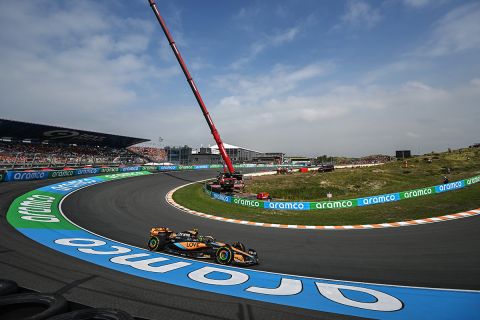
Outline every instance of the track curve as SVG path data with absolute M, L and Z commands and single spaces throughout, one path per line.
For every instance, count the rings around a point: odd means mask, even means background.
M 63 203 L 63 210 L 67 217 L 84 228 L 112 239 L 144 248 L 150 227 L 157 225 L 166 225 L 177 231 L 197 227 L 204 234 L 213 234 L 218 238 L 228 242 L 240 240 L 259 252 L 261 263 L 256 269 L 287 274 L 365 282 L 454 289 L 480 289 L 480 256 L 478 252 L 480 219 L 476 217 L 434 224 L 392 229 L 321 232 L 313 230 L 282 230 L 230 224 L 201 218 L 184 213 L 168 205 L 164 199 L 165 194 L 176 186 L 214 176 L 215 170 L 163 173 L 92 186 L 71 195 Z
M 91 307 L 103 308 L 107 307 L 121 309 L 133 315 L 138 319 L 223 319 L 227 320 L 272 319 L 358 319 L 353 317 L 265 303 L 180 287 L 141 278 L 98 266 L 63 254 L 33 241 L 14 229 L 6 220 L 6 214 L 10 205 L 15 198 L 34 189 L 60 182 L 75 179 L 69 178 L 0 184 L 0 254 L 0 277 L 13 280 L 24 288 L 41 292 L 49 292 L 61 294 L 70 301 Z
M 475 233 L 479 222 L 479 218 L 470 218 L 433 225 L 404 228 L 418 230 L 397 234 L 391 230 L 365 230 L 362 242 L 350 232 L 323 232 L 304 230 L 278 230 L 268 235 L 259 233 L 259 228 L 235 225 L 198 218 L 178 211 L 166 204 L 164 198 L 166 192 L 176 186 L 216 175 L 213 171 L 202 171 L 167 173 L 110 182 L 84 189 L 73 194 L 65 200 L 63 210 L 76 223 L 90 230 L 120 241 L 143 247 L 151 225 L 166 224 L 174 228 L 185 229 L 196 225 L 205 233 L 211 233 L 225 240 L 244 240 L 248 245 L 255 246 L 262 258 L 261 270 L 293 270 L 268 261 L 281 256 L 278 246 L 287 253 L 292 250 L 299 253 L 292 256 L 282 256 L 287 261 L 294 262 L 295 268 L 291 273 L 349 280 L 406 284 L 419 286 L 479 289 L 479 255 L 476 249 L 480 236 Z M 0 273 L 16 281 L 23 287 L 39 291 L 61 293 L 70 300 L 94 307 L 112 307 L 120 308 L 138 317 L 156 319 L 161 315 L 166 319 L 345 319 L 351 317 L 248 300 L 210 293 L 147 280 L 100 267 L 59 253 L 32 241 L 16 231 L 6 222 L 5 213 L 14 198 L 32 189 L 69 179 L 11 183 L 0 184 L 0 233 Z M 428 266 L 410 262 L 403 259 L 421 259 Z M 315 256 L 302 262 L 300 254 L 312 255 L 312 251 Z M 304 267 L 310 260 L 313 267 Z M 387 266 L 395 270 L 383 270 Z

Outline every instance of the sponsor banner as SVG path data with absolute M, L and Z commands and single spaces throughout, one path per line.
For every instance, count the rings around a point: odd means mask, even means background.
M 158 166 L 157 169 L 159 171 L 172 171 L 177 170 L 177 166 L 175 165 L 161 165 L 163 166 Z
M 10 224 L 16 228 L 48 229 L 67 230 L 78 229 L 63 217 L 59 212 L 58 205 L 64 194 L 58 193 L 53 193 L 42 191 L 37 189 L 21 196 L 14 200 L 7 213 L 7 219 Z
M 479 292 L 471 291 L 437 290 L 340 281 L 270 273 L 249 269 L 236 268 L 157 253 L 112 241 L 89 233 L 83 230 L 66 230 L 61 233 L 46 229 L 33 229 L 25 228 L 18 231 L 38 242 L 60 252 L 113 270 L 156 281 L 184 287 L 247 299 L 319 311 L 367 318 L 384 319 L 463 319 L 472 318 L 477 315 L 480 298 Z
M 138 171 L 136 172 L 129 172 L 113 174 L 109 175 L 106 175 L 95 177 L 103 180 L 114 180 L 126 178 L 131 177 L 146 175 L 151 174 L 151 172 L 147 171 Z
M 426 187 L 428 188 L 424 188 L 400 192 L 400 199 L 408 199 L 423 196 L 430 195 L 435 193 L 435 187 Z
M 216 199 L 225 202 L 230 203 L 232 202 L 232 198 L 233 197 L 222 194 L 212 192 L 211 196 Z
M 48 178 L 55 178 L 64 177 L 68 177 L 76 175 L 76 170 L 55 170 L 53 171 L 49 171 L 48 174 Z
M 119 168 L 117 167 L 109 167 L 107 168 L 100 168 L 100 173 L 114 173 L 119 171 Z
M 379 204 L 430 195 L 463 188 L 470 185 L 480 182 L 480 176 L 476 176 L 474 177 L 446 184 L 394 193 L 361 198 L 332 201 L 310 202 L 266 202 L 259 206 L 258 203 L 248 199 L 232 197 L 231 203 L 239 204 L 250 207 L 262 207 L 266 209 L 285 210 L 312 210 L 335 209 L 349 208 L 359 206 L 363 206 Z M 217 196 L 215 199 L 221 199 Z
M 65 195 L 69 193 L 89 185 L 96 184 L 105 180 L 98 176 L 96 177 L 92 177 L 73 180 L 58 183 L 37 189 L 41 191 L 47 192 Z
M 48 178 L 48 171 L 29 171 L 31 172 L 25 171 L 7 171 L 5 178 L 5 181 L 21 181 L 36 180 L 40 180 Z
M 263 204 L 264 204 L 264 208 L 268 209 L 281 210 L 310 210 L 310 203 L 308 202 L 276 202 L 264 201 Z
M 96 174 L 101 172 L 101 168 L 82 168 L 80 169 L 76 169 L 75 171 L 75 175 L 85 175 Z
M 130 172 L 141 171 L 142 169 L 142 167 L 140 166 L 133 166 L 131 167 L 125 167 L 119 168 L 119 172 Z
M 79 229 L 69 222 L 59 213 L 58 205 L 61 199 L 67 194 L 84 187 L 110 180 L 116 179 L 120 179 L 147 174 L 151 173 L 147 171 L 139 171 L 141 172 L 123 173 L 110 175 L 85 178 L 67 181 L 47 186 L 34 190 L 15 199 L 11 205 L 7 213 L 7 219 L 11 225 L 17 228 L 32 228 L 37 229 L 41 228 L 63 230 Z
M 480 181 L 480 175 L 478 176 L 476 176 L 471 178 L 465 179 L 465 185 L 471 185 L 477 183 L 479 183 Z
M 263 201 L 253 200 L 249 199 L 239 198 L 234 197 L 233 199 L 232 197 L 232 203 L 244 206 L 250 207 L 263 208 L 264 206 Z
M 313 202 L 310 202 L 310 210 L 336 209 L 347 208 L 356 207 L 357 205 L 357 199 L 349 199 L 345 200 L 331 201 Z
M 196 170 L 205 169 L 209 169 L 209 165 L 195 165 L 194 168 Z
M 435 186 L 435 189 L 436 193 L 440 193 L 454 190 L 464 188 L 465 186 L 465 180 L 459 180 L 461 181 L 452 182 L 447 184 L 439 185 Z
M 400 193 L 390 193 L 392 194 L 387 194 L 368 197 L 362 198 L 358 198 L 357 201 L 357 205 L 360 206 L 364 206 L 378 204 L 392 202 L 400 200 Z
M 139 167 L 141 168 L 140 171 L 154 171 L 158 168 L 155 166 L 141 166 L 143 167 Z
M 178 170 L 194 170 L 195 168 L 195 166 L 191 165 L 179 165 L 178 168 Z

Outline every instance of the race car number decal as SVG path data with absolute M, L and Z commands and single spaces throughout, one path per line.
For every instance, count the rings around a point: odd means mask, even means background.
M 199 243 L 197 242 L 187 242 L 186 245 L 187 248 L 195 248 L 199 247 Z

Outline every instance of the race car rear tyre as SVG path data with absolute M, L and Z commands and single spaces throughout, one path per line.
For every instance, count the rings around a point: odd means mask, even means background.
M 225 246 L 218 249 L 215 254 L 215 262 L 217 262 L 219 264 L 226 265 L 231 264 L 232 261 L 234 256 L 233 251 L 229 246 Z
M 161 235 L 151 237 L 148 243 L 148 247 L 150 251 L 160 251 L 164 249 L 166 242 L 166 235 L 162 234 L 159 234 Z

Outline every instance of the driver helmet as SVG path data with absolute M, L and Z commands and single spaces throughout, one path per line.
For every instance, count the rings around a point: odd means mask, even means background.
M 196 237 L 194 238 L 198 237 L 198 230 L 199 229 L 195 228 L 192 230 L 188 232 L 193 236 L 191 237 Z

